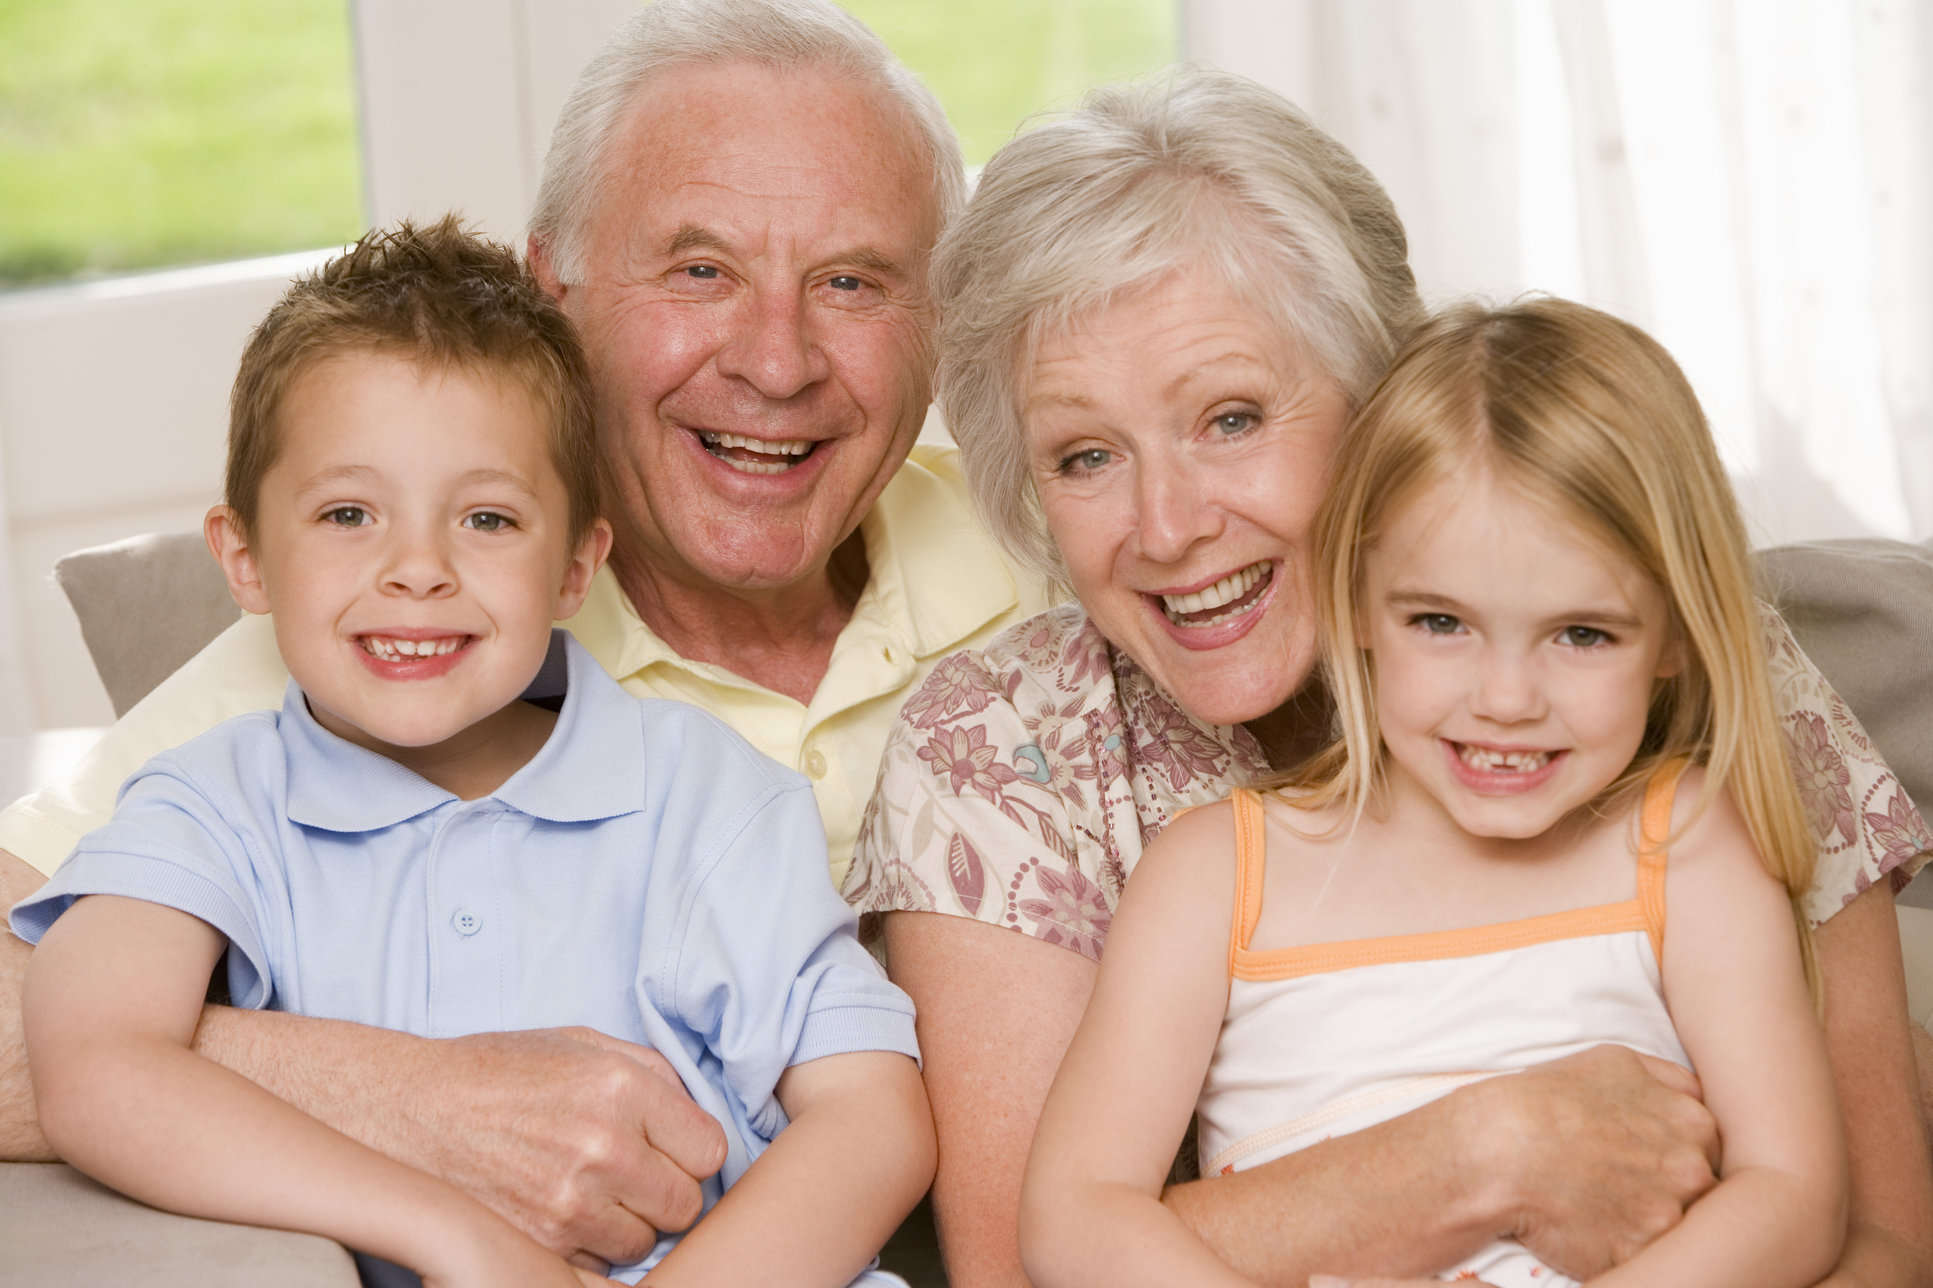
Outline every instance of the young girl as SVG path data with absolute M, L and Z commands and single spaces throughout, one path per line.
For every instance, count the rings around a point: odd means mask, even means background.
M 1158 1200 L 1176 1146 L 1196 1114 L 1202 1174 L 1235 1171 L 1399 1115 L 1459 1086 L 1612 1042 L 1695 1069 L 1724 1144 L 1718 1182 L 1673 1229 L 1595 1285 L 1811 1286 L 1834 1265 L 1844 1231 L 1845 1167 L 1831 1080 L 1790 900 L 1808 888 L 1814 855 L 1771 705 L 1743 526 L 1694 395 L 1667 353 L 1635 328 L 1580 305 L 1545 299 L 1494 311 L 1465 306 L 1428 326 L 1362 407 L 1344 445 L 1313 558 L 1327 669 L 1343 735 L 1319 761 L 1284 782 L 1184 816 L 1147 849 L 1117 911 L 1095 993 L 1044 1110 L 1029 1163 L 1021 1216 L 1022 1257 L 1036 1285 L 1247 1284 L 1214 1256 Z M 1462 1265 L 1425 1267 L 1394 1245 L 1376 1273 L 1434 1272 L 1511 1288 L 1575 1283 L 1499 1230 L 1479 1235 Z

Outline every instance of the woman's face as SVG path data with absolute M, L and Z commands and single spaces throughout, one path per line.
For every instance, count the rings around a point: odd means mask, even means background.
M 1042 345 L 1025 389 L 1024 418 L 1030 464 L 1051 534 L 1066 562 L 1074 591 L 1097 626 L 1199 720 L 1229 725 L 1266 716 L 1294 693 L 1314 666 L 1316 647 L 1308 559 L 1312 524 L 1347 415 L 1346 397 L 1266 316 L 1232 292 L 1212 270 L 1182 268 L 1147 289 L 1120 298 Z

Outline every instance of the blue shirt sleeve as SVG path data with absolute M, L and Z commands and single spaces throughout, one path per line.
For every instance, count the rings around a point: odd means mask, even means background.
M 702 1038 L 721 1064 L 724 1081 L 759 1135 L 769 1140 L 785 1122 L 772 1090 L 785 1068 L 824 1056 L 861 1051 L 893 1051 L 918 1059 L 911 1000 L 891 982 L 856 938 L 856 918 L 832 886 L 826 869 L 823 830 L 810 788 L 802 782 L 768 790 L 740 826 L 695 873 L 687 905 L 668 950 L 674 962 L 672 994 L 660 1003 Z
M 121 895 L 174 908 L 205 921 L 229 939 L 230 994 L 236 1006 L 261 1007 L 269 1001 L 274 986 L 256 888 L 259 883 L 242 832 L 225 819 L 208 792 L 184 774 L 165 755 L 149 762 L 125 785 L 111 821 L 87 834 L 46 884 L 10 910 L 13 933 L 34 944 L 79 897 L 95 894 Z

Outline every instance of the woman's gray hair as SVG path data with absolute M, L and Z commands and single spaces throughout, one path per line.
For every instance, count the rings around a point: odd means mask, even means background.
M 658 0 L 634 13 L 609 39 L 577 76 L 551 135 L 527 232 L 543 244 L 552 269 L 564 284 L 581 284 L 585 270 L 583 234 L 605 186 L 609 141 L 641 89 L 654 77 L 676 68 L 698 64 L 746 63 L 776 70 L 814 69 L 832 72 L 900 107 L 931 161 L 938 228 L 944 229 L 965 203 L 964 165 L 958 140 L 934 94 L 863 23 L 827 0 Z
M 1153 282 L 1186 262 L 1205 262 L 1277 325 L 1357 403 L 1425 312 L 1407 261 L 1406 237 L 1390 199 L 1366 168 L 1285 99 L 1244 77 L 1185 66 L 1154 82 L 1097 88 L 1076 108 L 1016 137 L 986 165 L 968 208 L 941 240 L 932 272 L 941 315 L 939 399 L 977 508 L 988 528 L 1017 561 L 1063 587 L 1066 570 L 1043 522 L 1021 417 L 1025 380 L 1040 342 L 1080 316 Z

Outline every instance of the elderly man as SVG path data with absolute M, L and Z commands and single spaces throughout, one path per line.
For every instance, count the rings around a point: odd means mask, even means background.
M 599 435 L 613 477 L 615 550 L 573 632 L 630 691 L 698 703 L 814 782 L 829 836 L 832 879 L 842 877 L 888 726 L 905 695 L 945 652 L 983 641 L 1045 605 L 978 534 L 949 451 L 911 451 L 932 392 L 927 253 L 965 194 L 960 152 L 937 103 L 865 27 L 822 0 L 669 0 L 640 12 L 584 70 L 558 122 L 531 228 L 531 264 L 583 332 L 597 389 Z M 467 1189 L 559 1251 L 623 1262 L 651 1248 L 656 1226 L 679 1227 L 695 1216 L 718 1131 L 653 1054 L 580 1030 L 429 1040 L 333 1022 L 210 1007 L 196 1045 L 340 1130 Z M 285 680 L 265 618 L 244 619 L 125 718 L 73 781 L 17 804 L 0 820 L 0 890 L 10 903 L 35 888 L 82 832 L 107 816 L 120 780 L 147 757 L 236 712 L 279 704 Z M 17 1031 L 25 945 L 0 935 L 0 1154 L 43 1157 Z

